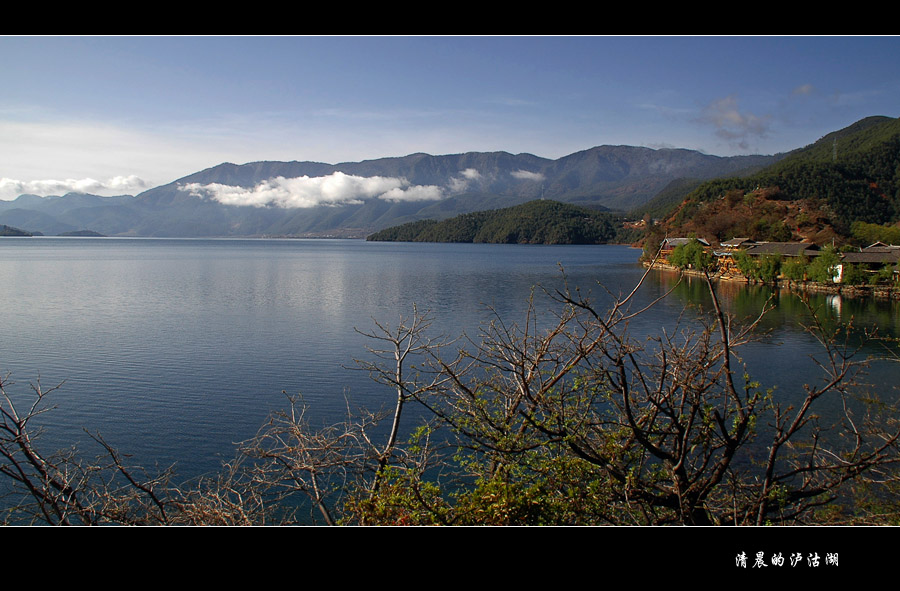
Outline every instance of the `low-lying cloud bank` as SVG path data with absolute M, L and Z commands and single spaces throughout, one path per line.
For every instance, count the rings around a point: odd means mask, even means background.
M 328 176 L 318 177 L 275 178 L 264 181 L 251 188 L 225 185 L 217 183 L 206 184 L 192 183 L 183 185 L 179 188 L 196 196 L 211 198 L 223 204 L 261 207 L 266 206 L 277 206 L 285 208 L 307 208 L 322 205 L 335 205 L 358 204 L 367 199 L 375 198 L 393 202 L 438 200 L 444 197 L 443 189 L 432 185 L 411 185 L 405 178 L 373 176 L 363 177 L 336 172 Z
M 358 204 L 367 199 L 375 198 L 390 201 L 413 201 L 438 200 L 443 197 L 443 192 L 438 186 L 411 185 L 405 178 L 380 177 L 362 177 L 336 172 L 328 176 L 319 177 L 275 178 L 264 181 L 251 188 L 225 185 L 217 183 L 203 184 L 191 183 L 180 186 L 180 190 L 188 192 L 195 196 L 210 198 L 227 205 L 252 206 L 258 207 L 275 206 L 286 208 L 307 208 L 323 205 L 335 205 Z
M 520 180 L 538 181 L 542 181 L 546 178 L 542 173 L 534 172 L 523 170 L 517 170 L 510 173 L 513 177 Z
M 368 199 L 378 199 L 395 202 L 422 201 L 434 201 L 486 185 L 494 180 L 494 174 L 484 174 L 471 167 L 448 179 L 444 187 L 433 185 L 413 185 L 406 178 L 378 176 L 365 177 L 336 172 L 328 176 L 316 177 L 305 176 L 293 178 L 278 177 L 264 181 L 251 188 L 214 183 L 190 183 L 178 186 L 180 190 L 202 198 L 212 199 L 226 205 L 265 207 L 274 206 L 285 208 L 309 208 L 324 205 L 342 205 L 359 204 Z M 9 200 L 23 194 L 32 194 L 41 196 L 58 195 L 73 192 L 103 195 L 116 194 L 134 194 L 147 188 L 147 183 L 135 175 L 114 177 L 102 182 L 91 178 L 79 179 L 23 181 L 0 177 L 0 199 Z M 521 170 L 509 173 L 518 181 L 537 181 L 545 179 L 543 174 Z
M 360 204 L 369 198 L 395 202 L 424 201 L 440 200 L 451 194 L 459 193 L 490 179 L 471 167 L 448 179 L 446 187 L 431 185 L 412 185 L 406 178 L 377 176 L 365 177 L 336 172 L 330 175 L 319 177 L 304 176 L 293 178 L 278 177 L 261 182 L 251 188 L 213 183 L 204 184 L 190 183 L 178 186 L 180 190 L 202 198 L 212 199 L 225 205 L 264 207 L 271 206 L 286 208 L 308 208 L 325 205 L 330 206 Z M 511 175 L 520 180 L 542 180 L 544 175 L 523 171 L 516 171 Z
M 0 178 L 0 199 L 13 199 L 22 194 L 32 194 L 41 196 L 62 195 L 70 192 L 100 194 L 114 193 L 119 194 L 130 194 L 147 187 L 147 182 L 134 175 L 113 177 L 105 181 L 101 181 L 90 178 L 80 179 L 23 181 L 6 178 Z

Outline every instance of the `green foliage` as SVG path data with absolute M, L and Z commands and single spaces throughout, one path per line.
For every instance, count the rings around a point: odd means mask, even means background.
M 851 236 L 863 245 L 867 245 L 879 242 L 890 244 L 900 245 L 900 227 L 866 223 L 862 221 L 856 221 L 851 224 Z
M 467 470 L 475 475 L 470 485 L 451 487 L 427 480 L 420 474 L 391 468 L 386 474 L 387 478 L 376 495 L 369 496 L 363 491 L 344 506 L 344 524 L 384 525 L 588 525 L 614 522 L 611 514 L 614 483 L 609 482 L 601 470 L 585 461 L 570 455 L 550 453 L 546 448 L 521 454 L 515 463 L 492 466 L 490 461 L 483 459 L 463 462 Z
M 654 259 L 659 252 L 664 236 L 663 230 L 658 226 L 653 226 L 647 230 L 643 240 L 641 260 L 644 261 L 650 261 Z
M 422 478 L 418 472 L 389 467 L 384 470 L 378 493 L 370 495 L 365 489 L 359 490 L 347 500 L 342 509 L 345 516 L 340 523 L 347 525 L 435 525 L 448 523 L 451 508 L 443 498 L 443 492 L 439 486 Z
M 821 250 L 818 256 L 814 257 L 808 268 L 808 275 L 811 280 L 823 283 L 832 283 L 837 275 L 838 270 L 837 267 L 840 263 L 840 256 L 836 248 L 830 245 Z
M 889 118 L 870 118 L 846 129 L 827 136 L 815 144 L 791 154 L 779 162 L 754 175 L 713 180 L 703 184 L 689 194 L 686 200 L 690 205 L 676 223 L 682 223 L 696 213 L 700 204 L 714 201 L 722 197 L 740 192 L 748 193 L 760 187 L 778 188 L 778 198 L 788 200 L 812 199 L 821 201 L 833 214 L 832 222 L 844 233 L 849 233 L 852 223 L 859 221 L 871 224 L 888 224 L 900 220 L 900 120 Z M 784 236 L 784 230 L 779 228 L 762 228 Z M 785 240 L 769 236 L 761 239 L 772 240 Z M 746 231 L 736 235 L 749 235 Z
M 585 525 L 605 522 L 612 496 L 609 492 L 610 484 L 600 470 L 584 461 L 570 456 L 549 454 L 545 452 L 530 452 L 528 460 L 516 465 L 506 466 L 489 477 L 480 479 L 474 488 L 456 496 L 459 525 Z
M 850 509 L 860 522 L 869 525 L 900 526 L 900 484 L 895 480 L 890 480 L 886 482 L 877 483 L 865 482 L 854 483 L 852 504 Z M 839 512 L 833 521 L 840 523 L 839 519 L 846 519 Z
M 634 244 L 639 243 L 644 240 L 648 232 L 645 228 L 627 228 L 620 224 L 616 230 L 615 235 L 610 240 L 610 242 L 618 244 Z
M 874 273 L 873 273 L 869 279 L 869 283 L 872 285 L 888 284 L 892 282 L 896 265 L 884 265 Z
M 764 282 L 773 282 L 779 277 L 783 259 L 781 255 L 773 254 L 766 254 L 759 257 L 757 276 L 756 278 Z
M 848 285 L 864 285 L 869 283 L 869 275 L 860 265 L 852 264 L 845 264 L 843 267 L 843 272 L 841 282 Z
M 745 251 L 744 250 L 740 250 L 733 253 L 732 257 L 737 267 L 741 274 L 748 278 L 753 278 L 756 276 L 758 267 L 756 260 Z
M 786 242 L 791 240 L 792 232 L 790 228 L 785 224 L 784 220 L 759 219 L 754 223 L 751 231 L 747 233 L 752 239 L 762 241 Z
M 414 241 L 416 237 L 424 233 L 431 227 L 437 223 L 435 220 L 419 220 L 385 229 L 369 237 L 369 240 L 390 241 Z
M 782 262 L 781 271 L 785 278 L 795 282 L 800 282 L 805 280 L 808 271 L 809 261 L 806 256 L 801 256 L 799 257 L 791 257 Z
M 783 264 L 783 256 L 776 254 L 767 254 L 757 257 L 752 257 L 744 251 L 737 251 L 732 255 L 735 263 L 740 273 L 749 279 L 771 283 L 778 279 L 781 273 Z
M 715 259 L 703 246 L 697 239 L 692 239 L 688 243 L 675 247 L 668 258 L 669 263 L 681 269 L 708 270 L 712 270 L 715 265 Z
M 368 237 L 371 241 L 388 240 L 432 242 L 516 243 L 521 244 L 599 244 L 608 242 L 616 236 L 617 229 L 610 214 L 549 200 L 536 200 L 516 207 L 470 213 L 438 222 L 431 220 L 414 222 L 380 231 Z

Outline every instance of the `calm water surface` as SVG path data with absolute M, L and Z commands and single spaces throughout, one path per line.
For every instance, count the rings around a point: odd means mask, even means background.
M 561 264 L 570 283 L 605 298 L 598 280 L 614 293 L 629 291 L 644 271 L 636 262 L 640 251 L 620 246 L 540 246 L 380 243 L 346 240 L 196 240 L 47 238 L 0 239 L 0 273 L 4 338 L 0 342 L 0 370 L 12 373 L 16 395 L 27 396 L 29 383 L 39 379 L 44 387 L 65 382 L 54 398 L 59 408 L 45 417 L 47 443 L 62 447 L 75 443 L 87 450 L 94 450 L 81 429 L 96 431 L 143 465 L 175 463 L 186 478 L 212 471 L 234 455 L 234 443 L 252 436 L 271 411 L 286 406 L 283 392 L 301 393 L 314 410 L 314 420 L 342 419 L 348 398 L 374 408 L 390 402 L 390 395 L 353 367 L 354 358 L 364 357 L 367 341 L 354 329 L 369 330 L 375 320 L 392 323 L 411 313 L 413 305 L 434 311 L 436 332 L 456 336 L 465 330 L 473 335 L 494 309 L 504 320 L 521 321 L 532 286 L 561 287 Z M 746 361 L 789 397 L 811 378 L 806 369 L 816 344 L 795 325 L 804 312 L 797 298 L 782 293 L 765 326 L 772 332 L 768 342 L 749 348 Z M 887 335 L 899 335 L 897 303 L 818 299 L 814 299 L 832 323 L 853 317 L 857 326 L 877 324 Z M 633 324 L 639 334 L 652 334 L 674 325 L 685 304 L 706 301 L 705 286 L 685 281 L 672 296 Z M 769 292 L 742 288 L 722 288 L 728 310 L 742 317 L 757 313 Z M 881 390 L 891 391 L 900 371 L 900 364 L 881 364 L 872 375 Z M 654 273 L 642 292 L 641 301 L 649 301 L 672 285 L 672 276 Z M 538 291 L 538 309 L 553 307 Z

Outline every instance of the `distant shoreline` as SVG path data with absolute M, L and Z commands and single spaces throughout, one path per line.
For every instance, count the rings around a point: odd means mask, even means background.
M 725 275 L 718 273 L 712 273 L 709 277 L 716 281 L 725 281 L 757 286 L 769 286 L 777 289 L 795 292 L 800 291 L 837 295 L 855 298 L 872 297 L 878 299 L 900 300 L 900 289 L 888 286 L 850 285 L 835 284 L 828 285 L 813 281 L 797 282 L 785 279 L 780 279 L 770 282 L 751 280 L 743 276 Z M 650 264 L 642 262 L 643 266 L 659 271 L 684 274 L 697 277 L 705 277 L 702 272 L 690 269 L 681 269 L 675 266 L 658 263 Z

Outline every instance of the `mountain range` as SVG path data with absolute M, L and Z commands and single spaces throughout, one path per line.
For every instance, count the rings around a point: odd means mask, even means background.
M 242 164 L 223 163 L 138 194 L 108 197 L 79 193 L 45 197 L 25 194 L 9 201 L 0 201 L 0 224 L 47 235 L 91 231 L 110 236 L 189 237 L 237 236 L 319 236 L 362 237 L 386 227 L 422 219 L 444 219 L 470 212 L 515 206 L 541 197 L 599 210 L 629 212 L 643 205 L 675 183 L 748 175 L 778 162 L 785 155 L 720 157 L 685 149 L 656 149 L 628 146 L 599 146 L 556 159 L 502 152 L 431 155 L 422 153 L 340 164 L 265 161 Z

